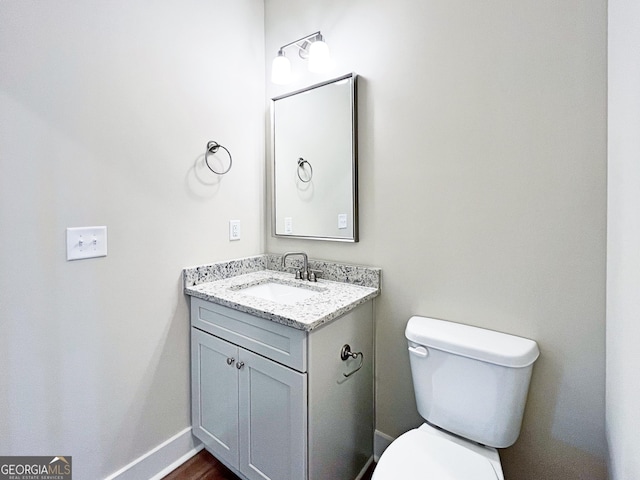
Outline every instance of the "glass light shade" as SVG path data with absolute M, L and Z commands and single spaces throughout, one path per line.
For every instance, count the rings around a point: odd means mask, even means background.
M 283 54 L 279 53 L 274 59 L 272 63 L 272 67 L 271 78 L 272 82 L 276 84 L 288 84 L 291 80 L 291 64 L 288 58 Z
M 308 70 L 315 73 L 325 73 L 331 69 L 332 65 L 329 49 L 328 45 L 324 41 L 318 40 L 310 44 L 309 51 Z

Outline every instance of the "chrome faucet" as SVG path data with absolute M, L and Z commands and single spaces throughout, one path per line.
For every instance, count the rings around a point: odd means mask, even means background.
M 303 257 L 303 268 L 296 271 L 295 278 L 297 279 L 310 280 L 308 265 L 308 258 L 306 253 L 302 252 L 285 252 L 282 257 L 282 268 L 285 268 L 286 259 L 288 256 L 299 255 Z

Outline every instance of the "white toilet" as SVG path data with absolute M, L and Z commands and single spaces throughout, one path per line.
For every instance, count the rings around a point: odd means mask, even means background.
M 533 365 L 540 353 L 535 341 L 511 335 L 441 320 L 415 316 L 408 321 L 405 333 L 408 340 L 411 368 L 418 411 L 426 421 L 423 425 L 400 436 L 383 453 L 373 474 L 373 480 L 422 479 L 449 480 L 505 480 L 496 448 L 505 448 L 515 443 L 520 431 Z

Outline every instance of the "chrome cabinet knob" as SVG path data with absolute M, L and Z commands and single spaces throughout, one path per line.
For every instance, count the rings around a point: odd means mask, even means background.
M 232 365 L 235 361 L 235 359 L 231 357 L 232 358 L 227 358 L 226 361 L 228 365 Z
M 239 362 L 236 364 L 236 368 L 239 370 L 243 368 L 244 366 L 244 362 Z

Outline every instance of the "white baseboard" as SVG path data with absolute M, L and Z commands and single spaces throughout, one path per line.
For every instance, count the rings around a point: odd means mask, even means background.
M 188 427 L 116 472 L 108 476 L 105 480 L 138 480 L 142 479 L 159 480 L 203 449 L 203 445 L 192 435 L 192 427 Z M 384 450 L 396 439 L 376 429 L 374 435 L 374 459 L 377 463 Z M 370 460 L 364 470 L 369 466 Z
M 138 480 L 142 479 L 159 480 L 200 451 L 204 447 L 196 438 L 192 436 L 192 428 L 188 427 L 183 430 L 135 460 L 121 469 L 107 477 L 105 480 Z
M 374 435 L 374 459 L 377 463 L 379 461 L 380 457 L 384 451 L 395 439 L 395 438 L 388 435 L 378 430 L 375 430 Z
M 368 460 L 357 476 L 355 480 L 361 480 L 367 472 L 370 466 L 374 461 L 374 457 L 373 456 L 368 459 Z

